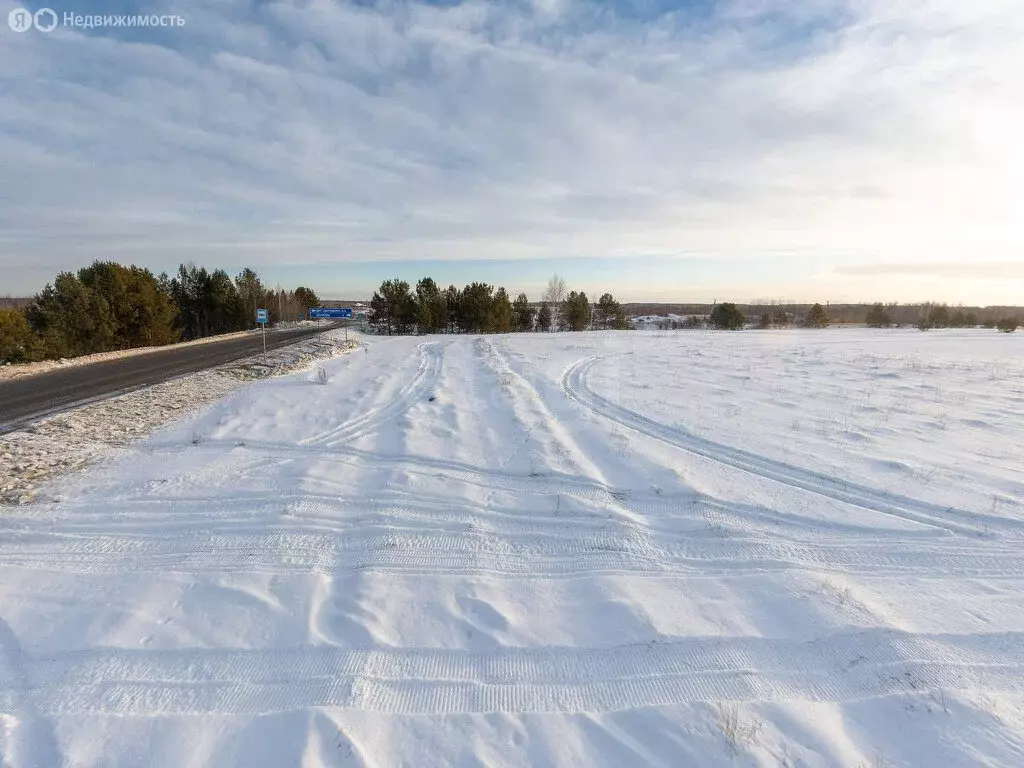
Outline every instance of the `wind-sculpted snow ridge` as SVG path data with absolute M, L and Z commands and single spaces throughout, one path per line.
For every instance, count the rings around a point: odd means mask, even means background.
M 978 447 L 999 437 L 1002 451 L 1021 451 L 1019 370 L 1003 362 L 996 344 L 965 333 L 912 355 L 902 334 L 658 334 L 622 333 L 368 339 L 360 351 L 324 362 L 325 375 L 293 374 L 231 388 L 220 402 L 123 447 L 119 456 L 43 489 L 44 503 L 8 508 L 0 519 L 0 750 L 4 766 L 134 765 L 145 742 L 147 764 L 190 765 L 934 765 L 1017 764 L 1024 751 L 1024 565 L 1021 470 L 989 459 Z M 975 362 L 947 370 L 949 384 L 992 395 L 949 403 L 929 366 L 954 357 Z M 862 378 L 849 359 L 876 342 Z M 794 401 L 807 428 L 782 429 Z M 819 399 L 840 372 L 850 383 Z

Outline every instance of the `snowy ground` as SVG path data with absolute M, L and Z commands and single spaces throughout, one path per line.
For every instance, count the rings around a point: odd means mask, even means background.
M 66 501 L 8 508 L 0 516 L 0 750 L 2 765 L 329 766 L 709 765 L 960 766 L 1024 764 L 1024 368 L 1020 339 L 986 332 L 829 331 L 540 334 L 496 337 L 370 338 L 367 349 L 329 362 L 326 387 L 308 373 L 258 381 L 127 449 L 125 456 L 46 489 Z
M 336 356 L 356 346 L 345 342 L 343 330 L 333 330 L 271 351 L 267 354 L 243 359 L 212 369 L 184 376 L 42 419 L 25 429 L 0 435 L 0 505 L 30 503 L 36 500 L 48 478 L 77 470 L 96 460 L 116 454 L 117 450 L 148 434 L 154 429 L 224 396 L 251 380 L 309 368 L 315 361 Z

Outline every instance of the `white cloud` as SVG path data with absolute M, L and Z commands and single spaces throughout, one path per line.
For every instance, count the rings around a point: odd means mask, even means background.
M 65 268 L 110 255 L 156 266 L 181 260 L 307 263 L 341 258 L 495 258 L 701 254 L 721 259 L 726 287 L 732 258 L 785 254 L 815 283 L 850 279 L 831 268 L 843 264 L 1021 260 L 1024 201 L 1017 181 L 1023 176 L 1024 9 L 1017 0 L 827 0 L 794 5 L 770 0 L 725 3 L 713 16 L 616 17 L 605 7 L 582 3 L 469 3 L 451 8 L 396 2 L 372 8 L 315 0 L 300 5 L 276 3 L 253 10 L 240 2 L 175 6 L 188 25 L 163 35 L 160 45 L 70 31 L 3 39 L 0 66 L 6 77 L 0 112 L 0 267 L 16 283 L 21 263 Z

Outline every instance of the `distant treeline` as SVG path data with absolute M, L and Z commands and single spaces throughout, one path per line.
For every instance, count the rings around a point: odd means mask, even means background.
M 255 309 L 268 308 L 271 322 L 305 317 L 309 307 L 320 305 L 315 292 L 302 286 L 292 291 L 268 289 L 254 270 L 246 268 L 233 279 L 222 268 L 211 271 L 193 264 L 182 264 L 173 278 L 164 273 L 154 276 L 148 269 L 99 261 L 74 273 L 64 271 L 25 305 L 0 308 L 0 362 L 20 362 L 70 357 L 108 351 L 160 345 L 255 327 Z
M 824 307 L 830 324 L 872 324 L 872 318 L 884 320 L 892 327 L 921 327 L 923 319 L 930 328 L 977 327 L 994 328 L 1000 320 L 1015 317 L 1024 319 L 1024 307 L 1004 306 L 977 307 L 973 306 L 951 306 L 941 303 L 927 302 L 922 304 L 829 304 Z M 815 305 L 780 302 L 773 303 L 733 304 L 750 325 L 761 325 L 765 317 L 773 318 L 772 325 L 804 326 L 808 314 Z M 676 319 L 676 327 L 696 322 L 690 318 L 707 319 L 716 304 L 624 303 L 623 307 L 630 316 L 661 315 L 673 314 L 686 320 Z
M 813 328 L 825 328 L 837 321 L 827 308 L 819 303 L 795 311 L 784 306 L 748 305 L 746 314 L 737 304 L 725 302 L 705 307 L 709 314 L 693 314 L 683 318 L 664 318 L 656 322 L 658 328 L 667 329 L 711 327 L 716 329 L 737 330 L 752 326 L 763 329 L 795 326 Z M 906 306 L 877 304 L 865 305 L 857 322 L 875 328 L 885 328 L 911 325 L 921 330 L 948 328 L 968 328 L 980 326 L 1010 333 L 1019 327 L 1018 314 L 1007 314 L 999 308 L 987 308 L 981 318 L 976 311 L 960 308 L 950 308 L 947 304 L 928 304 Z
M 633 328 L 635 318 L 666 311 L 678 315 L 674 318 L 663 317 L 654 321 L 656 327 L 665 329 L 696 328 L 735 330 L 746 328 L 827 327 L 836 322 L 855 322 L 878 328 L 909 325 L 922 329 L 984 327 L 1010 332 L 1019 327 L 1016 316 L 997 311 L 950 308 L 947 304 L 901 305 L 842 305 L 834 310 L 819 303 L 808 305 L 742 305 L 726 302 L 704 305 L 623 305 L 607 292 L 592 306 L 585 292 L 568 291 L 564 280 L 555 274 L 537 304 L 521 292 L 513 302 L 504 287 L 475 282 L 458 289 L 454 284 L 442 290 L 430 276 L 418 281 L 414 288 L 406 281 L 398 278 L 384 281 L 371 299 L 369 321 L 375 332 L 388 334 L 433 333 L 493 333 Z
M 268 308 L 271 323 L 302 318 L 321 302 L 313 291 L 301 286 L 292 291 L 268 289 L 254 270 L 247 268 L 232 279 L 224 270 L 182 264 L 172 278 L 165 273 L 155 276 L 146 268 L 98 261 L 76 273 L 64 272 L 32 299 L 4 299 L 0 307 L 0 363 L 69 357 L 105 351 L 160 345 L 255 327 L 255 309 Z M 803 327 L 821 328 L 836 323 L 865 323 L 871 327 L 914 326 L 922 330 L 982 326 L 1012 333 L 1024 311 L 1014 307 L 952 308 L 945 304 L 904 305 L 738 304 L 726 302 L 711 305 L 649 304 L 621 304 L 608 292 L 592 303 L 584 291 L 569 291 L 564 280 L 555 274 L 537 303 L 522 292 L 512 301 L 505 288 L 479 282 L 442 289 L 428 276 L 413 285 L 398 278 L 384 281 L 371 299 L 369 323 L 377 333 L 492 333 L 632 328 L 634 316 L 673 313 L 679 317 L 656 320 L 657 327 L 721 329 Z
M 414 288 L 406 281 L 398 278 L 384 281 L 371 299 L 369 321 L 376 332 L 390 335 L 416 333 L 499 333 L 560 330 L 611 329 L 626 329 L 631 328 L 627 314 L 611 294 L 605 293 L 592 305 L 585 292 L 569 291 L 564 280 L 556 275 L 549 282 L 539 304 L 534 304 L 524 292 L 511 300 L 505 288 L 475 281 L 459 289 L 454 284 L 442 290 L 431 277 L 425 277 L 417 282 Z

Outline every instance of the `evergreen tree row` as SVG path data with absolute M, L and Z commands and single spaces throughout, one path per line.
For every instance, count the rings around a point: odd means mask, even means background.
M 293 291 L 267 289 L 256 272 L 247 268 L 233 279 L 223 270 L 208 271 L 205 267 L 182 264 L 173 278 L 165 274 L 154 276 L 149 269 L 98 261 L 76 273 L 62 272 L 24 308 L 0 309 L 0 362 L 19 362 L 70 357 L 108 351 L 162 345 L 255 327 L 255 308 L 268 308 L 271 322 L 305 318 L 309 307 L 320 306 L 315 292 L 302 286 Z
M 946 304 L 926 304 L 921 308 L 919 320 L 915 324 L 921 331 L 936 328 L 971 328 L 979 325 L 979 320 L 974 312 L 962 310 L 951 310 Z M 715 305 L 707 319 L 706 325 L 712 328 L 726 330 L 738 330 L 747 327 L 747 318 L 736 304 L 726 302 Z M 888 307 L 879 302 L 868 308 L 865 320 L 867 326 L 874 328 L 888 328 L 898 325 Z M 808 311 L 799 324 L 808 328 L 826 328 L 831 322 L 826 308 L 816 302 Z M 790 317 L 783 311 L 777 310 L 773 313 L 765 312 L 761 314 L 756 326 L 761 329 L 774 328 L 784 328 L 790 325 Z M 1010 334 L 1020 326 L 1016 317 L 1005 317 L 980 323 L 983 327 L 994 328 Z M 702 327 L 706 324 L 700 317 L 693 317 L 683 325 L 689 327 Z
M 631 326 L 624 310 L 611 294 L 603 294 L 596 304 L 592 306 L 585 292 L 566 292 L 564 281 L 555 275 L 538 306 L 533 305 L 524 292 L 511 301 L 505 288 L 476 281 L 459 289 L 454 284 L 442 290 L 431 277 L 426 277 L 418 281 L 414 288 L 406 281 L 398 278 L 384 281 L 373 295 L 370 304 L 370 322 L 376 332 L 388 335 L 418 333 L 497 333 L 562 330 L 613 329 L 627 329 Z
M 747 318 L 735 303 L 724 302 L 715 305 L 707 319 L 707 326 L 720 330 L 739 330 L 747 327 Z M 802 320 L 803 327 L 814 328 L 824 328 L 828 326 L 830 321 L 826 310 L 820 303 L 814 303 Z M 773 313 L 764 312 L 760 316 L 757 324 L 757 328 L 787 328 L 791 323 L 789 315 L 785 311 L 777 310 Z M 688 327 L 699 327 L 704 324 L 698 318 L 693 318 Z

